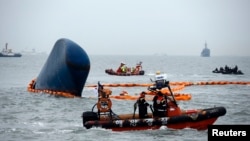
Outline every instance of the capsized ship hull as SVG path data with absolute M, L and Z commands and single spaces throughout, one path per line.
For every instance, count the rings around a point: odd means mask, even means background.
M 88 56 L 86 52 L 78 45 L 72 41 L 68 39 L 62 38 L 64 39 L 59 39 L 55 44 L 50 54 L 39 75 L 38 76 L 31 85 L 32 85 L 30 89 L 37 90 L 45 92 L 57 93 L 61 92 L 65 92 L 80 97 L 87 78 L 89 73 L 90 67 L 90 61 Z

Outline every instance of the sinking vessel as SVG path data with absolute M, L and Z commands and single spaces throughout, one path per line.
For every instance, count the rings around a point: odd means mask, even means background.
M 90 67 L 90 61 L 88 55 L 83 48 L 74 42 L 70 40 L 65 38 L 60 38 L 62 39 L 57 40 L 46 62 L 42 68 L 37 78 L 32 79 L 31 83 L 28 86 L 28 91 L 33 92 L 43 92 L 51 94 L 58 96 L 71 97 L 80 97 L 89 73 Z

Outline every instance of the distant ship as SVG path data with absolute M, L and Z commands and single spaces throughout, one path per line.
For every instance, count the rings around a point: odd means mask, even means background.
M 4 49 L 3 47 L 3 49 L 0 53 L 0 57 L 21 57 L 22 55 L 23 54 L 19 53 L 12 52 L 12 49 L 8 49 L 7 45 L 8 47 L 8 43 L 7 42 Z
M 204 57 L 210 57 L 210 50 L 211 49 L 207 48 L 207 43 L 205 41 L 205 49 L 204 47 L 201 53 L 201 56 Z

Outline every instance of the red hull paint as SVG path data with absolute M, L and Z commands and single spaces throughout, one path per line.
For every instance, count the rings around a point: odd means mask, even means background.
M 206 130 L 208 127 L 208 125 L 212 125 L 217 119 L 217 117 L 215 118 L 213 118 L 200 121 L 190 122 L 181 123 L 173 124 L 168 124 L 167 126 L 168 128 L 177 129 L 191 128 L 199 130 Z

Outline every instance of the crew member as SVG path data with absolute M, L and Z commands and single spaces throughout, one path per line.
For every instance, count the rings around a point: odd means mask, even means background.
M 136 108 L 138 104 L 139 110 L 139 118 L 147 118 L 148 117 L 147 106 L 148 106 L 150 105 L 146 102 L 145 98 L 146 92 L 143 91 L 140 95 L 140 97 L 139 97 L 134 105 L 135 109 Z
M 160 90 L 158 90 L 156 95 L 154 96 L 153 101 L 153 106 L 154 110 L 153 115 L 155 117 L 166 117 L 167 111 L 167 100 L 166 96 L 162 94 Z
M 121 63 L 116 72 L 118 73 L 122 73 L 126 72 L 126 68 L 127 68 L 125 63 Z
M 142 62 L 138 62 L 140 63 L 137 63 L 134 71 L 135 74 L 139 74 L 139 73 L 142 69 L 142 64 L 141 66 Z

